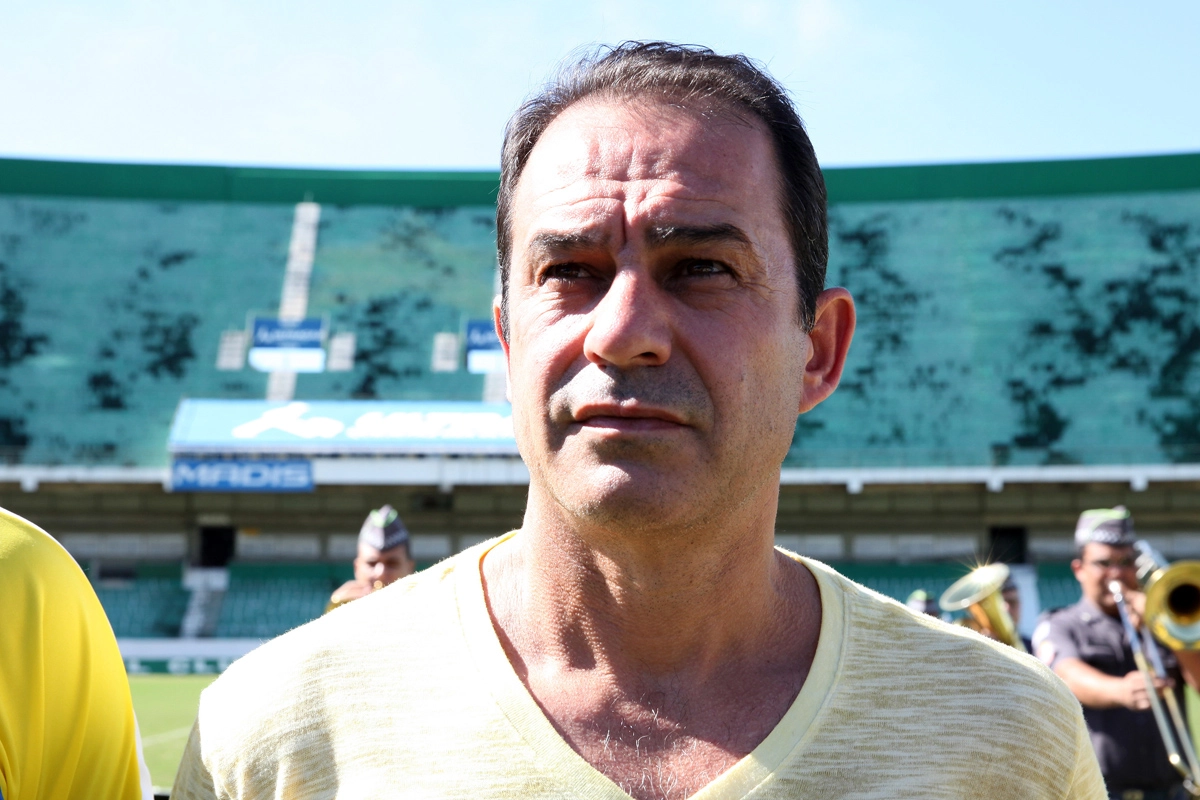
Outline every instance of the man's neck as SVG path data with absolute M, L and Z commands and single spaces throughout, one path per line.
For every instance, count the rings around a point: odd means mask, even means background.
M 495 607 L 492 589 L 513 593 L 507 600 L 521 607 L 516 622 L 529 643 L 539 652 L 568 664 L 595 663 L 618 674 L 631 669 L 648 675 L 695 669 L 702 673 L 733 655 L 754 652 L 780 619 L 780 612 L 798 605 L 802 567 L 779 556 L 773 548 L 773 530 L 738 532 L 703 530 L 648 534 L 653 541 L 630 541 L 592 529 L 586 539 L 557 520 L 545 520 L 531 514 L 519 536 L 489 556 L 484 575 L 489 579 L 489 598 Z M 504 583 L 490 581 L 493 575 Z
M 697 790 L 755 748 L 784 715 L 803 683 L 815 653 L 821 618 L 819 590 L 807 568 L 773 550 L 773 506 L 757 518 L 741 509 L 740 520 L 726 519 L 715 525 L 660 532 L 640 538 L 584 526 L 572 527 L 554 514 L 542 515 L 532 497 L 522 532 L 488 554 L 483 563 L 485 590 L 495 627 L 517 673 L 560 733 L 585 759 L 617 781 L 637 760 L 652 759 L 657 770 L 679 759 L 677 780 Z M 628 731 L 633 749 L 623 756 L 612 731 Z

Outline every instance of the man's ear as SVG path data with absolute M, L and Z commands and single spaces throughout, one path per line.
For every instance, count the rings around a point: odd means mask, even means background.
M 505 388 L 506 398 L 511 405 L 512 402 L 512 389 L 510 363 L 510 346 L 505 334 L 503 299 L 500 295 L 496 295 L 493 300 L 493 321 L 497 337 L 501 344 L 505 357 Z
M 804 369 L 803 384 L 799 413 L 807 412 L 831 395 L 839 383 L 856 325 L 856 313 L 853 299 L 845 288 L 835 287 L 822 291 L 817 300 L 814 324 L 808 335 L 811 350 Z
M 504 311 L 502 303 L 502 296 L 496 295 L 493 299 L 493 319 L 495 331 L 505 353 L 507 361 L 509 346 L 505 334 L 503 317 Z

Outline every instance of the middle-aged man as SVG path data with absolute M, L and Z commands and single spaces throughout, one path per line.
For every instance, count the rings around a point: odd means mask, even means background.
M 588 58 L 520 109 L 505 131 L 497 219 L 503 293 L 495 317 L 506 356 L 516 438 L 531 479 L 523 526 L 278 638 L 236 664 L 204 694 L 172 800 L 215 797 L 771 798 L 1103 798 L 1104 791 L 1078 704 L 1057 678 L 1028 656 L 914 612 L 852 583 L 823 565 L 773 548 L 780 471 L 797 417 L 831 395 L 838 381 L 854 327 L 854 304 L 842 288 L 822 291 L 827 250 L 824 181 L 800 121 L 781 88 L 746 59 L 662 43 L 630 43 Z
M 1144 596 L 1138 588 L 1132 516 L 1124 506 L 1084 511 L 1078 521 L 1075 538 L 1078 555 L 1071 565 L 1082 590 L 1082 599 L 1076 604 L 1049 614 L 1033 633 L 1034 652 L 1061 677 L 1083 705 L 1086 722 L 1111 797 L 1138 800 L 1172 800 L 1190 796 L 1182 789 L 1180 775 L 1170 764 L 1152 712 L 1145 680 L 1138 668 L 1109 583 L 1119 581 L 1136 620 L 1144 605 Z M 1164 647 L 1162 653 L 1165 665 L 1175 680 L 1182 675 L 1193 687 L 1200 672 L 1200 654 L 1193 652 L 1172 652 Z

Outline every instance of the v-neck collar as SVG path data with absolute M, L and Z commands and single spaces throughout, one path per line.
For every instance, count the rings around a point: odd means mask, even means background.
M 481 680 L 509 722 L 534 752 L 539 764 L 570 793 L 585 800 L 630 800 L 630 795 L 579 755 L 558 733 L 515 672 L 496 634 L 486 602 L 482 579 L 482 560 L 493 548 L 516 535 L 514 531 L 480 546 L 470 561 L 456 571 L 456 593 L 463 634 Z M 808 676 L 791 706 L 768 736 L 750 753 L 696 793 L 688 800 L 721 800 L 744 797 L 771 775 L 788 757 L 806 745 L 818 714 L 825 706 L 842 658 L 845 629 L 842 591 L 824 566 L 783 550 L 807 568 L 817 581 L 823 607 L 817 648 Z

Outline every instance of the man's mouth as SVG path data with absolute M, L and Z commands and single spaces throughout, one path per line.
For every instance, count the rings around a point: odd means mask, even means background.
M 575 424 L 597 430 L 611 430 L 617 432 L 646 432 L 674 430 L 687 426 L 687 422 L 679 415 L 667 409 L 633 403 L 590 403 L 576 409 L 573 415 Z

